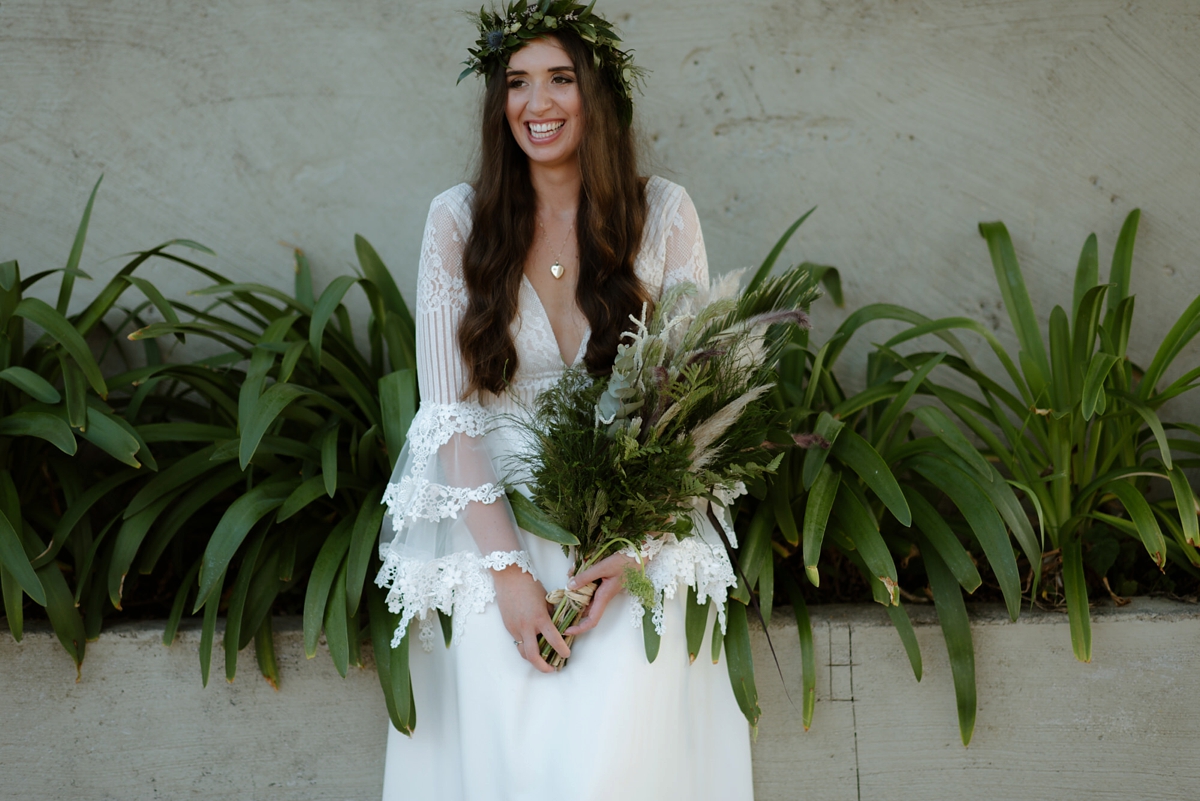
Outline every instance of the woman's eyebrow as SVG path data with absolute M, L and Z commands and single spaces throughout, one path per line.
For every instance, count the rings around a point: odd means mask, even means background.
M 575 72 L 574 66 L 558 66 L 547 69 L 546 72 Z M 528 74 L 528 71 L 522 70 L 508 69 L 505 75 L 509 77 Z

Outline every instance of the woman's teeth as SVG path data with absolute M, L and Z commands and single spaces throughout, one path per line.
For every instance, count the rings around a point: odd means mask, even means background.
M 548 123 L 529 123 L 528 125 L 532 139 L 547 139 L 554 135 L 564 124 L 562 121 Z

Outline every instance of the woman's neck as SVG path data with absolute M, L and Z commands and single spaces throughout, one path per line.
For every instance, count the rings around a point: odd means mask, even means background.
M 530 177 L 537 199 L 538 211 L 550 218 L 559 218 L 565 221 L 574 219 L 578 205 L 581 186 L 581 178 L 577 161 L 570 164 L 552 167 L 530 163 Z

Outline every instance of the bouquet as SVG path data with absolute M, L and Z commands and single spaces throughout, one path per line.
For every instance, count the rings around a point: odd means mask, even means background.
M 693 519 L 689 514 L 698 498 L 722 505 L 746 491 L 746 484 L 774 471 L 779 460 L 764 440 L 775 412 L 768 402 L 775 365 L 794 328 L 810 326 L 804 310 L 819 294 L 807 269 L 794 268 L 739 295 L 737 272 L 702 288 L 686 283 L 670 289 L 651 312 L 646 307 L 619 344 L 611 375 L 595 378 L 578 369 L 567 370 L 557 384 L 538 396 L 527 419 L 520 421 L 535 445 L 520 461 L 533 504 L 516 492 L 509 492 L 521 527 L 560 543 L 573 543 L 575 574 L 616 552 L 626 552 L 638 558 L 643 570 L 629 569 L 625 588 L 650 609 L 656 589 L 645 575 L 643 556 L 655 538 L 692 536 Z M 596 584 L 550 593 L 556 628 L 562 633 L 582 614 L 596 588 Z M 560 670 L 565 661 L 540 637 L 541 655 Z

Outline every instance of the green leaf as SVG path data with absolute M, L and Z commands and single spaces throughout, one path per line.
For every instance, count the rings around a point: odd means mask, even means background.
M 214 590 L 210 596 L 201 595 L 200 597 L 205 609 L 201 632 L 201 639 L 199 649 L 199 656 L 201 668 L 202 686 L 206 687 L 209 676 L 218 609 L 220 602 L 221 589 L 224 583 L 225 574 L 223 570 L 217 580 L 213 582 Z
M 164 629 L 162 641 L 165 646 L 169 646 L 173 644 L 177 631 L 189 597 L 196 588 L 196 580 L 201 562 L 197 560 L 188 571 L 180 583 L 167 620 Z
M 331 590 L 350 542 L 353 527 L 351 518 L 343 518 L 330 533 L 319 553 L 310 574 L 305 598 L 303 619 L 305 652 L 308 659 L 314 658 Z
M 392 648 L 391 641 L 400 617 L 389 612 L 386 605 L 386 590 L 371 585 L 367 589 L 370 634 L 376 659 L 377 672 L 391 723 L 401 732 L 411 735 L 412 729 L 409 719 L 411 692 L 407 661 L 409 643 L 406 637 L 398 641 L 397 648 Z M 403 672 L 402 676 L 393 676 L 393 665 L 398 673 Z
M 1076 321 L 1077 326 L 1080 318 L 1079 309 L 1085 295 L 1098 286 L 1099 281 L 1098 268 L 1098 247 L 1096 235 L 1092 232 L 1085 242 L 1080 256 L 1075 275 L 1071 318 Z
M 789 577 L 786 582 L 797 624 L 801 652 L 803 696 L 802 701 L 802 723 L 806 732 L 810 728 L 815 707 L 816 666 L 813 634 L 809 613 L 798 584 Z
M 131 275 L 127 275 L 122 278 L 139 289 L 164 318 L 166 322 L 176 325 L 181 324 L 172 304 L 166 299 L 153 283 L 143 278 Z M 176 335 L 180 342 L 184 341 L 184 337 L 181 333 Z
M 347 610 L 350 615 L 357 614 L 371 556 L 375 549 L 386 507 L 381 503 L 383 488 L 378 487 L 366 494 L 356 515 L 347 558 L 346 586 Z
M 8 436 L 12 437 L 29 436 L 40 438 L 50 443 L 67 455 L 75 455 L 77 448 L 77 443 L 71 429 L 61 417 L 44 412 L 30 411 L 24 412 L 20 411 L 0 419 L 0 436 Z
M 226 675 L 227 681 L 232 682 L 235 676 L 240 637 L 247 596 L 266 532 L 261 532 L 251 539 L 243 555 L 242 561 L 235 579 L 226 614 L 226 625 L 223 642 L 224 646 Z
M 943 351 L 927 361 L 916 370 L 900 391 L 887 406 L 873 428 L 874 447 L 878 450 L 883 447 L 888 432 L 912 397 L 934 368 L 939 365 L 946 355 Z
M 1127 481 L 1118 479 L 1105 485 L 1105 489 L 1114 495 L 1124 506 L 1137 530 L 1140 538 L 1147 551 L 1160 570 L 1165 569 L 1166 553 L 1166 544 L 1161 530 L 1148 503 L 1140 491 Z
M 310 390 L 294 384 L 284 384 L 276 383 L 271 386 L 256 400 L 251 402 L 248 417 L 242 421 L 239 451 L 239 465 L 244 470 L 249 463 L 266 431 L 284 409 L 301 396 L 312 394 Z
M 212 534 L 205 549 L 199 578 L 200 584 L 195 611 L 204 603 L 217 585 L 217 578 L 223 576 L 228 565 L 252 527 L 265 516 L 279 507 L 299 483 L 299 479 L 289 478 L 260 484 L 235 500 L 224 513 Z
M 746 607 L 740 603 L 731 600 L 728 604 L 726 632 L 724 639 L 727 667 L 735 698 L 753 733 L 757 731 L 757 723 L 761 715 L 754 675 L 753 662 Z
M 314 304 L 314 293 L 311 266 L 302 249 L 294 248 L 295 269 L 294 290 L 297 302 L 310 310 Z
M 817 568 L 829 515 L 837 495 L 841 474 L 826 463 L 821 468 L 807 498 L 802 532 L 803 554 L 806 576 L 814 586 L 819 586 L 819 574 Z
M 977 697 L 974 648 L 969 619 L 957 578 L 940 556 L 940 551 L 917 534 L 918 546 L 921 550 L 947 650 L 954 683 L 961 739 L 966 746 L 972 738 L 977 708 Z
M 1173 467 L 1170 447 L 1162 424 L 1155 412 L 1143 404 L 1134 396 L 1124 392 L 1116 393 L 1120 397 L 1142 418 L 1153 434 L 1162 458 L 1164 466 L 1169 470 Z
M 799 544 L 801 538 L 791 506 L 791 497 L 792 483 L 790 473 L 790 460 L 785 457 L 781 462 L 772 481 L 768 491 L 768 499 L 772 505 L 774 515 L 776 523 L 787 542 L 792 545 Z
M 67 314 L 74 283 L 75 273 L 78 269 L 85 241 L 96 194 L 103 177 L 103 173 L 95 184 L 86 205 L 70 252 L 67 260 L 60 288 L 57 304 L 57 310 L 62 316 Z
M 346 566 L 344 561 L 337 571 L 324 613 L 324 628 L 326 636 L 326 642 L 336 669 L 341 677 L 345 678 L 349 664 L 349 632 L 346 607 Z
M 857 474 L 887 507 L 901 524 L 906 527 L 911 525 L 911 514 L 898 483 L 891 471 L 875 449 L 865 440 L 852 430 L 845 428 L 834 443 L 831 451 L 833 455 Z
M 83 437 L 122 463 L 137 468 L 142 466 L 135 456 L 142 447 L 136 437 L 132 435 L 108 413 L 89 406 L 87 410 L 87 426 L 80 432 Z
M 12 574 L 0 562 L 0 595 L 3 599 L 3 606 L 7 624 L 10 632 L 16 642 L 20 642 L 23 636 L 23 626 L 24 622 L 23 609 L 24 594 L 20 585 Z
M 1078 531 L 1060 533 L 1062 564 L 1063 591 L 1067 602 L 1068 616 L 1073 651 L 1078 661 L 1091 662 L 1091 640 L 1090 617 L 1082 555 L 1082 544 Z
M 1182 530 L 1186 543 L 1193 546 L 1200 546 L 1200 521 L 1198 517 L 1200 510 L 1195 494 L 1182 470 L 1177 466 L 1167 472 L 1174 494 L 1181 523 Z
M 770 273 L 786 245 L 795 232 L 816 209 L 816 205 L 798 218 L 784 233 L 777 242 L 751 278 L 743 292 L 748 293 L 757 288 L 766 278 Z
M 1019 571 L 1007 531 L 995 505 L 980 485 L 971 475 L 932 455 L 922 454 L 910 459 L 909 465 L 947 494 L 963 514 L 982 546 L 1003 593 L 1010 617 L 1015 621 L 1019 615 L 1021 596 Z
M 153 504 L 134 515 L 124 520 L 115 541 L 107 578 L 108 595 L 113 606 L 120 610 L 124 581 L 143 541 L 154 522 L 182 491 L 180 489 L 161 497 Z
M 1050 354 L 1052 366 L 1050 393 L 1055 411 L 1064 414 L 1071 410 L 1075 393 L 1079 388 L 1074 379 L 1075 371 L 1080 368 L 1073 364 L 1068 321 L 1066 313 L 1061 306 L 1056 305 L 1051 312 L 1049 323 L 1050 343 Z
M 318 370 L 321 368 L 322 342 L 326 325 L 346 293 L 359 279 L 354 276 L 343 275 L 336 278 L 322 292 L 313 309 L 313 314 L 309 326 L 309 342 L 312 352 L 314 368 Z
M 924 406 L 913 410 L 914 415 L 935 436 L 947 447 L 966 462 L 979 478 L 984 480 L 991 479 L 992 467 L 943 411 L 933 406 Z
M 86 379 L 79 367 L 62 352 L 57 354 L 62 372 L 63 390 L 66 400 L 65 406 L 68 425 L 81 431 L 85 430 L 88 424 L 87 386 Z
M 44 608 L 47 604 L 47 596 L 44 588 L 28 558 L 20 538 L 12 522 L 4 512 L 0 510 L 0 563 L 14 579 L 23 592 Z M 4 483 L 11 484 L 11 477 L 6 469 L 2 474 Z
M 280 683 L 280 675 L 275 653 L 271 617 L 267 615 L 256 631 L 254 638 L 255 642 L 255 655 L 262 674 L 272 688 L 278 691 Z
M 1046 349 L 1032 304 L 1030 300 L 1008 231 L 1003 222 L 979 223 L 980 234 L 986 239 L 1004 304 L 1008 311 L 1020 345 L 1027 381 L 1035 397 L 1041 393 L 1051 373 L 1046 354 Z
M 25 367 L 14 366 L 0 371 L 0 380 L 6 381 L 32 397 L 39 402 L 49 404 L 58 404 L 61 400 L 61 395 L 54 387 L 41 376 Z
M 689 663 L 694 663 L 700 649 L 707 624 L 711 602 L 707 601 L 702 605 L 698 603 L 696 589 L 689 585 L 686 605 L 685 620 L 685 627 L 686 641 L 689 658 Z M 644 620 L 643 626 L 647 625 Z
M 893 606 L 899 603 L 898 575 L 894 561 L 869 511 L 863 507 L 855 493 L 844 484 L 838 490 L 833 512 L 841 524 L 843 532 L 852 542 L 873 576 L 883 584 L 889 598 L 889 605 Z
M 336 424 L 322 436 L 320 445 L 321 457 L 321 466 L 324 490 L 329 498 L 333 498 L 337 489 L 337 465 L 339 425 Z
M 772 551 L 771 544 L 772 533 L 776 528 L 772 509 L 765 503 L 760 503 L 755 510 L 750 523 L 741 539 L 738 550 L 738 562 L 744 577 L 746 586 L 739 584 L 737 593 L 741 595 L 743 588 L 747 592 L 744 603 L 748 603 L 749 599 L 748 591 L 755 586 L 765 555 Z
M 414 325 L 413 318 L 401 294 L 390 273 L 370 243 L 360 235 L 356 234 L 354 240 L 356 253 L 364 274 L 379 292 L 383 302 L 385 312 L 398 315 L 401 321 L 411 329 Z
M 805 454 L 802 475 L 803 485 L 806 490 L 811 488 L 827 458 L 832 448 L 813 447 L 808 449 Z M 824 410 L 819 416 L 813 433 L 821 437 L 832 446 L 836 443 L 844 424 Z
M 898 602 L 894 605 L 886 607 L 890 618 L 905 650 L 915 677 L 919 682 L 922 678 L 923 666 L 919 646 L 909 617 L 906 608 Z
M 534 535 L 561 545 L 579 545 L 578 538 L 551 520 L 547 514 L 531 500 L 516 490 L 508 490 L 507 495 L 515 520 L 520 528 Z
M 642 626 L 645 653 L 648 663 L 653 663 L 656 659 L 660 649 L 661 640 L 661 636 L 654 627 L 653 618 L 653 612 L 652 608 L 646 608 L 643 615 Z
M 1076 369 L 1082 371 L 1092 358 L 1100 323 L 1102 302 L 1110 285 L 1093 286 L 1081 297 L 1073 316 L 1073 335 L 1072 358 Z
M 906 484 L 903 489 L 913 512 L 915 526 L 924 534 L 931 546 L 938 551 L 938 558 L 952 573 L 958 583 L 968 592 L 972 592 L 981 585 L 982 579 L 968 553 L 933 505 L 918 491 Z
M 63 315 L 38 298 L 27 297 L 20 300 L 12 315 L 26 319 L 42 328 L 48 336 L 60 344 L 82 371 L 88 382 L 101 397 L 107 397 L 107 388 L 100 370 L 84 339 L 67 320 Z
M 280 507 L 275 518 L 277 523 L 287 520 L 306 507 L 315 500 L 325 494 L 325 480 L 322 475 L 317 475 L 304 481 L 297 486 Z
M 1162 341 L 1143 377 L 1138 389 L 1138 396 L 1144 400 L 1151 397 L 1157 384 L 1165 374 L 1173 360 L 1200 331 L 1200 296 L 1196 296 Z
M 47 616 L 60 642 L 71 656 L 77 667 L 77 674 L 84 658 L 87 638 L 83 620 L 75 604 L 75 600 L 57 563 L 52 562 L 38 569 L 37 576 L 45 590 Z
M 1116 356 L 1102 351 L 1098 351 L 1092 355 L 1083 384 L 1081 403 L 1081 409 L 1084 420 L 1091 420 L 1096 414 L 1104 414 L 1107 406 L 1107 394 L 1105 390 L 1105 382 L 1112 368 L 1118 361 Z
M 416 413 L 418 400 L 416 369 L 406 369 L 389 373 L 378 380 L 378 389 L 385 440 L 390 464 L 393 469 L 405 443 L 407 432 Z
M 1109 281 L 1114 286 L 1108 298 L 1108 310 L 1113 311 L 1129 294 L 1133 250 L 1140 217 L 1140 209 L 1134 208 L 1127 216 L 1124 222 L 1115 247 Z

